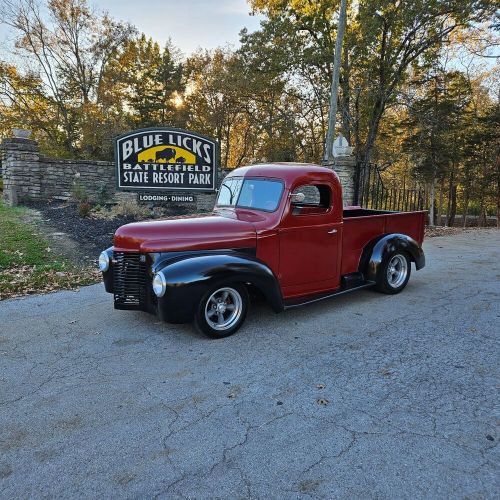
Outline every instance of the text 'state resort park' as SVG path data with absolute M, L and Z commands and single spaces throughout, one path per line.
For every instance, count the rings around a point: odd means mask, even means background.
M 115 159 L 117 167 L 118 188 L 130 190 L 151 190 L 149 189 L 211 191 L 215 191 L 218 162 L 218 145 L 214 140 L 198 134 L 178 129 L 161 127 L 137 130 L 117 137 L 115 141 Z

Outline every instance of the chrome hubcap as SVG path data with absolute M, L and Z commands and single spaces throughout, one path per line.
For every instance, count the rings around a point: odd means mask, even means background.
M 205 318 L 208 324 L 215 330 L 226 330 L 234 326 L 241 316 L 242 310 L 242 299 L 239 293 L 234 288 L 225 287 L 214 292 L 209 298 L 205 307 Z
M 408 272 L 408 263 L 406 259 L 403 255 L 398 254 L 392 257 L 389 263 L 387 270 L 387 280 L 389 285 L 393 288 L 397 288 L 403 284 L 407 276 Z

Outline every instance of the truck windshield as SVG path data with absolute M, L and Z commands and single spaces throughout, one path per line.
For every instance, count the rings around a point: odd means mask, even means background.
M 217 204 L 219 206 L 233 206 L 268 211 L 272 211 L 276 210 L 282 195 L 283 187 L 283 183 L 277 180 L 261 179 L 252 178 L 246 179 L 242 177 L 230 177 L 221 183 Z

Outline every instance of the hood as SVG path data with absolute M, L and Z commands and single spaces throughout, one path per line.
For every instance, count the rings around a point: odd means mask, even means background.
M 210 216 L 133 223 L 122 226 L 116 231 L 114 239 L 114 249 L 120 251 L 161 252 L 166 251 L 199 250 L 230 248 L 248 248 L 256 246 L 256 232 L 252 223 L 231 218 L 214 215 Z

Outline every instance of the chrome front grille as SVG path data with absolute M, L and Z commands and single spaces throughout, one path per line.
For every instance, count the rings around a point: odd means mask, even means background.
M 145 255 L 135 252 L 113 252 L 114 295 L 115 307 L 125 309 L 145 309 L 147 298 L 147 290 L 146 286 L 147 278 L 147 270 L 146 266 Z

